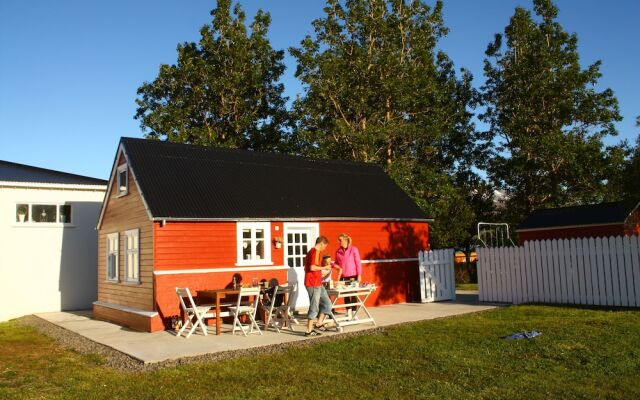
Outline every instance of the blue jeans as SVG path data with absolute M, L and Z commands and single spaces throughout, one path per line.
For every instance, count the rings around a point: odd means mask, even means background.
M 331 302 L 324 286 L 310 287 L 312 286 L 306 286 L 309 295 L 310 303 L 307 315 L 308 319 L 315 319 L 318 315 L 320 313 L 328 314 L 331 310 Z

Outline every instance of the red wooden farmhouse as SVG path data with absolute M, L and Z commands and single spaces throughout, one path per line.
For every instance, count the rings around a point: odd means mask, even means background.
M 563 239 L 589 237 L 602 237 L 632 235 L 640 235 L 640 213 L 639 204 L 620 201 L 600 204 L 558 208 L 535 210 L 522 222 L 517 230 L 519 240 L 521 244 L 528 240 Z
M 368 306 L 411 301 L 417 286 L 417 252 L 428 247 L 428 218 L 378 166 L 341 161 L 315 160 L 299 157 L 239 150 L 222 149 L 127 138 L 122 138 L 118 147 L 99 221 L 98 298 L 93 307 L 94 317 L 145 331 L 159 331 L 169 326 L 171 317 L 179 314 L 179 306 L 175 291 L 176 286 L 188 287 L 194 291 L 228 286 L 235 275 L 245 283 L 257 279 L 303 282 L 303 257 L 319 234 L 329 237 L 328 254 L 333 255 L 338 246 L 336 238 L 342 232 L 348 233 L 360 251 L 363 261 L 363 280 L 376 283 L 380 288 L 368 299 Z M 299 292 L 297 306 L 304 307 L 307 292 Z

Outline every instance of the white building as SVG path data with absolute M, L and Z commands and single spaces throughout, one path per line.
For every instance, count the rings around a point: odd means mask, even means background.
M 0 161 L 0 321 L 38 312 L 89 309 L 97 297 L 97 286 L 95 270 L 97 263 L 97 233 L 95 229 L 101 206 L 106 190 L 106 181 L 88 177 L 8 162 Z

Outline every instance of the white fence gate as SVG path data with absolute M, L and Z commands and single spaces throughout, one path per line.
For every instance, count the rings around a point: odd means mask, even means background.
M 420 296 L 421 302 L 430 302 L 446 300 L 455 300 L 454 253 L 454 249 L 441 249 L 443 250 L 419 251 L 419 262 Z
M 640 236 L 626 237 L 592 238 L 534 241 L 527 241 L 523 247 L 500 248 L 478 248 L 478 276 L 480 301 L 506 302 L 516 304 L 529 302 L 540 303 L 558 303 L 636 307 L 640 306 Z

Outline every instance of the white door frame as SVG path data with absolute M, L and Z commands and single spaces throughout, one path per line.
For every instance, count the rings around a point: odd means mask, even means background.
M 283 230 L 284 262 L 284 266 L 288 266 L 288 233 L 299 233 L 303 232 L 308 234 L 307 247 L 309 249 L 315 245 L 315 240 L 320 234 L 319 227 L 319 223 L 294 222 L 292 223 L 283 223 Z M 289 267 L 287 274 L 288 280 L 290 282 L 297 282 L 297 290 L 294 292 L 291 304 L 294 304 L 294 309 L 303 308 L 307 308 L 309 305 L 309 301 L 308 294 L 304 285 L 304 266 L 300 267 Z

